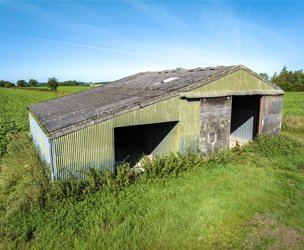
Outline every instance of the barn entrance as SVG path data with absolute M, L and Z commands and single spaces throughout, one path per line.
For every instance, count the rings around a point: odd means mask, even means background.
M 134 166 L 143 155 L 157 154 L 161 154 L 166 152 L 170 146 L 170 140 L 172 139 L 177 122 L 166 122 L 164 123 L 160 123 L 140 125 L 123 127 L 115 128 L 114 131 L 115 155 L 115 164 L 116 166 L 123 163 L 130 163 L 131 167 Z
M 257 95 L 251 96 L 232 96 L 232 111 L 231 118 L 230 141 L 230 146 L 234 146 L 237 143 L 245 143 L 249 140 L 251 140 L 257 135 L 258 131 L 258 124 L 260 105 L 260 99 L 261 97 Z

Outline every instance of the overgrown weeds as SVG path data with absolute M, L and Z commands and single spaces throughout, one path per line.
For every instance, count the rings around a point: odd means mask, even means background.
M 202 154 L 198 152 L 188 151 L 185 153 L 178 153 L 176 154 L 172 153 L 166 156 L 157 156 L 152 159 L 146 158 L 144 157 L 142 161 L 142 167 L 143 171 L 141 172 L 131 169 L 128 163 L 118 166 L 115 174 L 106 169 L 101 169 L 89 168 L 85 173 L 85 178 L 83 179 L 72 178 L 62 181 L 56 181 L 52 184 L 52 188 L 50 197 L 54 200 L 59 200 L 67 198 L 70 198 L 78 200 L 82 200 L 86 195 L 95 193 L 101 191 L 117 192 L 137 182 L 144 182 L 156 180 L 156 179 L 172 177 L 177 178 L 180 173 L 193 170 L 203 165 Z
M 37 206 L 42 207 L 45 205 L 48 198 L 48 194 L 50 187 L 49 174 L 44 164 L 40 161 L 39 156 L 35 149 L 31 140 L 25 132 L 13 137 L 11 142 L 8 147 L 7 154 L 3 157 L 1 162 L 0 185 L 0 216 L 3 211 L 5 211 L 7 215 L 13 214 L 19 212 L 24 212 Z
M 304 137 L 304 116 L 286 115 L 283 116 L 283 122 L 282 129 L 285 133 L 286 132 L 298 135 L 302 137 Z
M 172 153 L 166 156 L 157 156 L 152 159 L 146 158 L 148 159 L 144 160 L 142 166 L 144 170 L 142 177 L 145 180 L 152 180 L 156 178 L 173 177 L 177 178 L 179 174 L 185 171 L 190 171 L 202 166 L 203 163 L 202 158 L 202 154 L 198 152 L 194 152 L 189 150 L 185 153 L 178 153 L 176 154 Z
M 117 173 L 113 174 L 110 170 L 105 169 L 97 170 L 99 169 L 89 168 L 85 173 L 85 179 L 70 178 L 66 180 L 57 180 L 52 183 L 52 188 L 50 197 L 53 201 L 60 200 L 68 198 L 76 200 L 82 200 L 86 195 L 93 194 L 99 191 L 104 191 L 115 192 L 120 190 L 128 186 L 136 180 L 131 178 L 129 165 L 126 164 L 117 168 Z

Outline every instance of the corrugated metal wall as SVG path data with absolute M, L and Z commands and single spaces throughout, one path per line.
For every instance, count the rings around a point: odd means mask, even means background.
M 179 121 L 175 129 L 162 142 L 157 148 L 157 154 L 165 154 L 171 151 L 176 152 L 180 150 L 182 151 L 188 148 L 198 148 L 199 140 L 200 101 L 192 101 L 182 100 L 178 96 L 125 114 L 124 114 L 64 136 L 54 139 L 56 165 L 57 167 L 57 178 L 66 178 L 72 175 L 81 176 L 84 170 L 89 167 L 98 168 L 104 168 L 113 169 L 115 161 L 114 142 L 114 128 L 119 127 L 174 121 Z
M 30 130 L 31 134 L 34 142 L 40 153 L 43 160 L 44 160 L 49 164 L 51 165 L 51 156 L 49 139 L 48 138 L 38 124 L 29 112 Z
M 231 135 L 236 138 L 239 138 L 247 140 L 252 140 L 254 137 L 256 133 L 257 128 L 258 110 L 239 109 L 235 109 L 233 119 L 237 121 L 237 125 L 235 129 L 231 131 Z

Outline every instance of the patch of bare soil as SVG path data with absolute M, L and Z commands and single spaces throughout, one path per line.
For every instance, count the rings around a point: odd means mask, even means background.
M 304 230 L 299 231 L 292 227 L 283 225 L 276 219 L 266 215 L 257 215 L 256 217 L 247 223 L 247 225 L 254 229 L 249 231 L 248 237 L 243 246 L 244 249 L 257 249 L 280 250 L 284 250 L 288 249 L 297 250 L 304 249 Z

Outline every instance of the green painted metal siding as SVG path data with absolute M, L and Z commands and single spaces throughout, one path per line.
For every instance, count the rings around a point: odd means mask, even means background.
M 57 178 L 66 178 L 71 174 L 78 175 L 88 167 L 113 169 L 114 165 L 114 128 L 119 127 L 174 121 L 178 121 L 176 126 L 163 140 L 153 153 L 160 155 L 165 154 L 171 151 L 176 152 L 180 150 L 185 150 L 190 147 L 198 148 L 199 140 L 200 102 L 183 100 L 178 97 L 174 97 L 155 104 L 124 114 L 64 136 L 54 139 L 56 163 L 57 169 Z
M 192 94 L 196 94 L 201 93 L 206 96 L 211 95 L 220 96 L 225 95 L 227 96 L 237 94 L 242 94 L 269 91 L 273 91 L 274 87 L 271 86 L 254 76 L 243 70 L 238 71 L 233 73 L 208 84 L 198 88 L 190 92 Z

